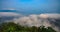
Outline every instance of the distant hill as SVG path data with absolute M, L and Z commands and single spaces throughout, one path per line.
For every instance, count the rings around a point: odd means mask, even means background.
M 16 10 L 0 10 L 0 12 L 16 12 Z

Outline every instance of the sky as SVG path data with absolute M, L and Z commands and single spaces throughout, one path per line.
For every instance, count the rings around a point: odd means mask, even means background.
M 2 12 L 5 12 L 4 10 L 16 10 L 13 12 L 22 13 L 22 14 L 40 14 L 40 13 L 60 13 L 60 0 L 0 0 L 0 11 L 3 10 Z M 9 13 L 10 11 L 8 11 Z M 7 11 L 6 11 L 7 12 Z

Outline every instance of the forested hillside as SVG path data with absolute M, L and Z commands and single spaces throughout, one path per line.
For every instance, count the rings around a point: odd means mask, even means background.
M 0 32 L 57 32 L 55 30 L 50 27 L 45 28 L 45 26 L 36 27 L 34 26 L 30 27 L 26 26 L 22 26 L 18 24 L 12 23 L 14 22 L 10 22 L 8 23 L 2 23 L 0 26 Z

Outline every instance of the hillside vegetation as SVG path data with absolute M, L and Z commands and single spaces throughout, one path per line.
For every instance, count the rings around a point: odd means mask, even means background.
M 45 26 L 36 27 L 34 26 L 30 27 L 26 26 L 22 26 L 18 24 L 12 23 L 14 22 L 10 22 L 8 23 L 2 23 L 0 26 L 0 32 L 57 32 L 55 30 L 50 27 L 45 28 Z

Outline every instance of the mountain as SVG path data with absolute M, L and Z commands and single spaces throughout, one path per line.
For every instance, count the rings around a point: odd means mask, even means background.
M 0 10 L 0 12 L 16 12 L 16 10 Z

